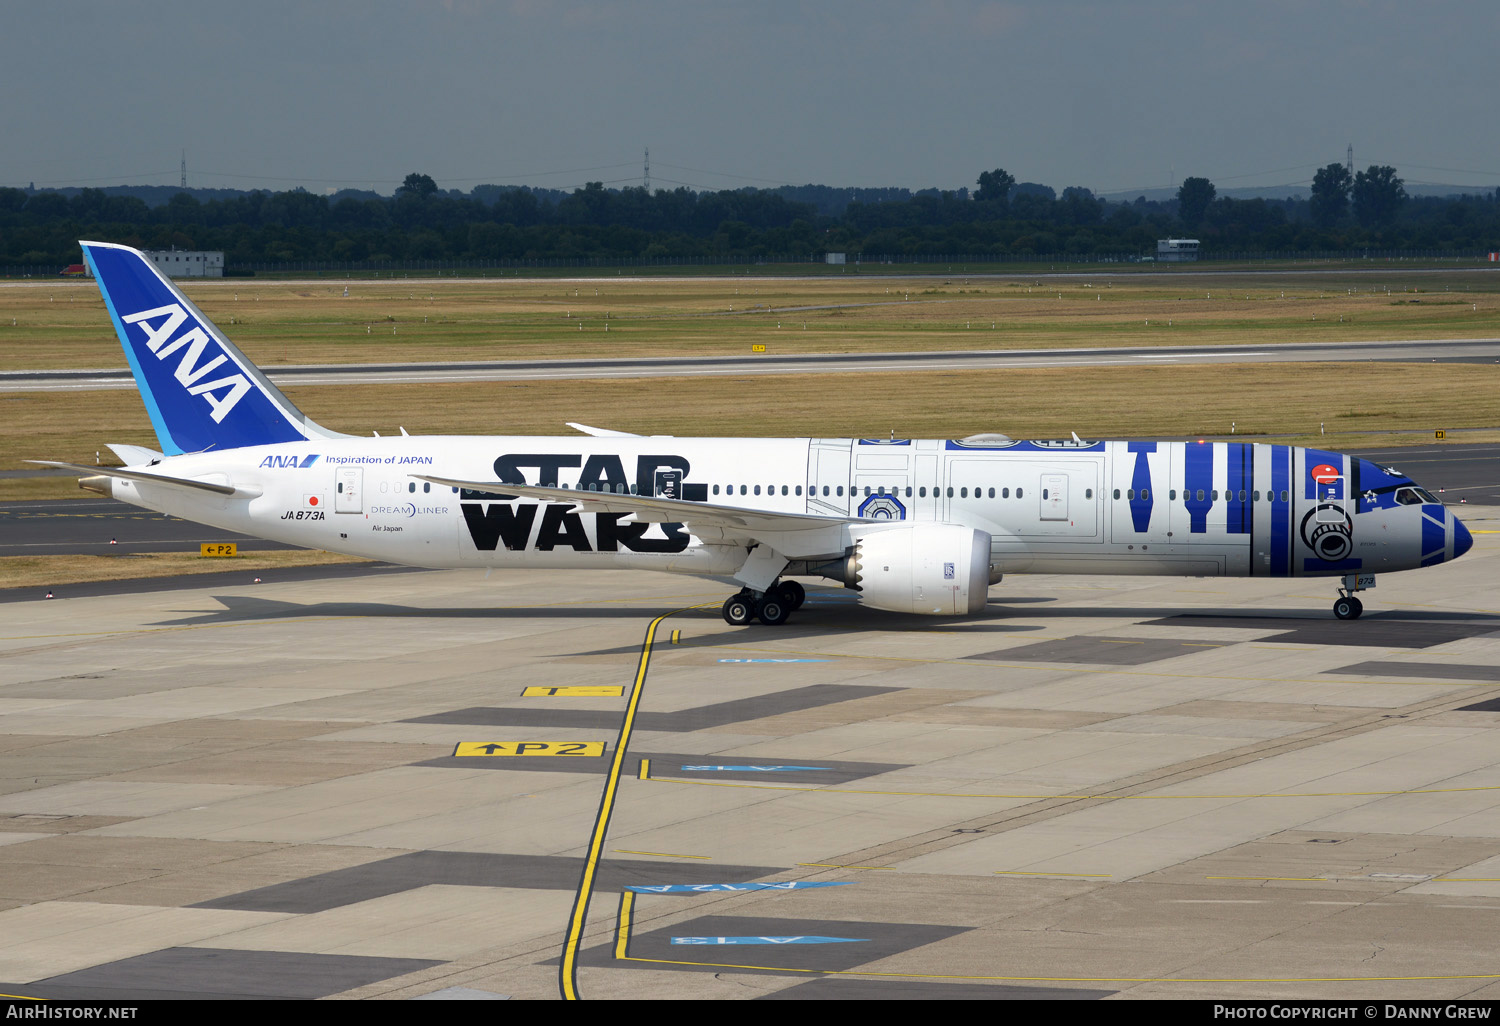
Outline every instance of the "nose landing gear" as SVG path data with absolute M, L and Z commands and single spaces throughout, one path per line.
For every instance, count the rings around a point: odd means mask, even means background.
M 1357 620 L 1363 612 L 1363 605 L 1355 593 L 1375 587 L 1375 574 L 1348 574 L 1341 579 L 1340 596 L 1334 603 L 1333 610 L 1335 617 L 1340 620 Z
M 775 583 L 767 592 L 757 593 L 747 588 L 726 600 L 722 608 L 722 615 L 726 622 L 733 626 L 744 626 L 758 618 L 764 625 L 775 626 L 784 623 L 792 612 L 805 602 L 805 588 L 793 581 Z
M 1341 596 L 1334 604 L 1333 610 L 1336 617 L 1341 620 L 1350 620 L 1357 619 L 1363 611 L 1362 601 L 1353 596 Z

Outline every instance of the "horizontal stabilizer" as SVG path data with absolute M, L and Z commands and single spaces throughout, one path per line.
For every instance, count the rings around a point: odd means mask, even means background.
M 27 460 L 28 463 L 73 471 L 86 476 L 104 476 L 204 491 L 225 495 L 233 495 L 237 490 L 234 486 L 174 477 L 167 475 L 120 468 L 80 465 L 56 461 Z
M 610 438 L 633 438 L 644 437 L 638 434 L 596 427 L 573 422 L 566 422 L 566 426 L 573 428 L 581 433 L 595 437 Z
M 164 458 L 161 452 L 142 446 L 119 443 L 107 443 L 107 447 L 127 466 L 133 466 L 144 465 L 158 462 Z

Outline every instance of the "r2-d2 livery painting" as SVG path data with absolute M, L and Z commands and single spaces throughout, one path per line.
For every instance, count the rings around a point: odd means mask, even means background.
M 1377 574 L 1432 566 L 1462 556 L 1473 545 L 1469 532 L 1436 498 L 1396 470 L 1332 452 L 1260 443 L 1019 441 L 991 433 L 955 440 L 645 436 L 576 424 L 574 436 L 350 436 L 320 426 L 303 414 L 143 255 L 127 246 L 82 242 L 161 446 L 111 444 L 126 466 L 111 468 L 47 461 L 80 472 L 82 486 L 162 513 L 286 543 L 433 568 L 650 569 L 736 583 L 721 612 L 729 624 L 782 624 L 806 597 L 797 577 L 836 582 L 853 591 L 861 607 L 925 615 L 974 616 L 1005 573 L 1110 574 L 1337 579 L 1339 619 L 1356 619 Z

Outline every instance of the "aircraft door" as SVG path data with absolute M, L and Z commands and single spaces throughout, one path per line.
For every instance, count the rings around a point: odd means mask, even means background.
M 676 469 L 659 469 L 655 472 L 654 489 L 653 494 L 658 497 L 673 499 L 681 499 L 683 471 Z
M 809 490 L 807 507 L 809 512 L 832 515 L 846 515 L 849 509 L 850 463 L 851 440 L 846 439 L 814 439 L 809 448 Z
M 939 454 L 919 452 L 916 456 L 914 478 L 913 483 L 916 495 L 913 501 L 914 519 L 926 521 L 940 521 L 939 466 Z
M 1039 491 L 1040 511 L 1040 519 L 1044 521 L 1067 521 L 1069 517 L 1068 474 L 1042 474 Z
M 363 512 L 362 499 L 362 482 L 363 472 L 362 468 L 339 468 L 336 477 L 336 490 L 335 513 L 359 513 Z
M 855 445 L 856 460 L 853 507 L 856 514 L 865 518 L 896 520 L 911 520 L 911 499 L 916 494 L 912 486 L 912 451 L 909 443 L 886 444 L 861 441 Z
M 1346 503 L 1347 490 L 1345 486 L 1345 479 L 1341 474 L 1317 473 L 1318 468 L 1314 470 L 1318 506 L 1314 519 L 1319 523 L 1345 523 L 1348 518 Z

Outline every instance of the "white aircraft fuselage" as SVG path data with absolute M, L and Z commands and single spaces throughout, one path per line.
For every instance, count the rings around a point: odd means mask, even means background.
M 1365 461 L 1325 451 L 1261 443 L 1025 442 L 997 445 L 938 440 L 401 436 L 303 442 L 174 457 L 174 476 L 235 483 L 236 494 L 189 493 L 144 482 L 115 483 L 114 496 L 171 515 L 275 541 L 428 567 L 619 568 L 733 576 L 745 559 L 744 545 L 670 523 L 646 523 L 629 514 L 588 512 L 566 503 L 512 500 L 423 480 L 432 477 L 550 486 L 572 491 L 658 495 L 669 486 L 683 499 L 742 509 L 851 518 L 796 547 L 798 560 L 836 560 L 859 536 L 904 525 L 957 524 L 988 533 L 990 560 L 997 572 L 1293 577 L 1408 570 L 1450 559 L 1467 544 L 1459 520 L 1409 481 Z M 1336 471 L 1313 480 L 1318 466 Z

